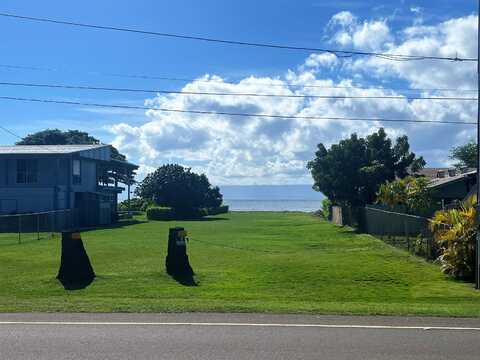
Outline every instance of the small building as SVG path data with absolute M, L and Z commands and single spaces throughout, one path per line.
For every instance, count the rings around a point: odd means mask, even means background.
M 128 162 L 114 159 L 111 145 L 18 145 L 14 146 L 0 146 L 0 214 L 10 214 L 33 213 L 60 210 L 75 210 L 76 224 L 81 227 L 86 227 L 109 224 L 115 221 L 117 209 L 117 196 L 125 189 L 118 184 L 123 183 L 130 189 L 137 166 Z
M 428 177 L 430 180 L 428 187 L 433 191 L 432 195 L 436 204 L 436 208 L 439 209 L 455 205 L 466 198 L 470 194 L 476 190 L 476 169 L 434 168 L 426 168 L 421 170 L 420 170 L 418 174 Z

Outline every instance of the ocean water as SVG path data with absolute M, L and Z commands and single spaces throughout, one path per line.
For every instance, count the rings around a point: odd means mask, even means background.
M 310 185 L 265 185 L 235 186 L 230 185 L 228 186 L 219 186 L 224 198 L 224 204 L 229 205 L 231 211 L 291 211 L 312 212 L 321 208 L 321 202 L 324 198 L 323 194 L 314 191 Z
M 229 200 L 227 199 L 223 202 L 228 205 L 230 211 L 289 211 L 312 212 L 319 210 L 321 207 L 321 202 L 317 200 Z

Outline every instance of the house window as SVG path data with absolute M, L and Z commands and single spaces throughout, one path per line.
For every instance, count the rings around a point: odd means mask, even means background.
M 81 161 L 78 159 L 74 159 L 72 163 L 72 173 L 73 177 L 72 180 L 73 184 L 81 184 Z
M 37 160 L 31 159 L 18 159 L 17 162 L 17 183 L 21 183 L 26 184 L 36 183 L 38 179 L 38 164 Z

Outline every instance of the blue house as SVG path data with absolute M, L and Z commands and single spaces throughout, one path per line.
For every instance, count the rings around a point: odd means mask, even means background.
M 123 161 L 112 158 L 112 147 L 108 145 L 18 145 L 14 146 L 0 146 L 0 214 L 9 214 L 32 213 L 70 209 L 75 211 L 77 225 L 81 227 L 109 224 L 116 220 L 117 196 L 125 189 L 118 184 L 123 183 L 130 189 L 135 171 L 139 166 Z

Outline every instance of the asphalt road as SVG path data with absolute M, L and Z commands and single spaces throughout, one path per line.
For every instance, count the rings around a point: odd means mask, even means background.
M 475 359 L 480 360 L 480 319 L 417 318 L 393 317 L 352 317 L 240 314 L 0 314 L 0 359 L 117 359 L 167 359 L 171 360 L 194 359 L 348 359 L 423 359 Z

